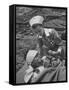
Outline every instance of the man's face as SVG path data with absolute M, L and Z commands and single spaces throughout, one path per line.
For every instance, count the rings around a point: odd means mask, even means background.
M 43 29 L 42 26 L 39 25 L 38 24 L 34 30 L 37 34 L 40 33 L 38 34 L 42 34 Z

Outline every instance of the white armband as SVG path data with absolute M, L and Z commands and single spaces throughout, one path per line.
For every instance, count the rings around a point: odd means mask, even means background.
M 62 48 L 60 46 L 58 49 L 59 54 L 60 53 L 61 53 Z
M 39 38 L 42 38 L 42 36 L 39 36 Z

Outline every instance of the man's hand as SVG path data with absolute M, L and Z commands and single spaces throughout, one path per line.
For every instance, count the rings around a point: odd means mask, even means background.
M 54 55 L 54 54 L 58 54 L 58 52 L 56 51 L 49 50 L 48 53 Z

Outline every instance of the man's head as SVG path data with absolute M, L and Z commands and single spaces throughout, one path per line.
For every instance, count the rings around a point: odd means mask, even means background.
M 35 32 L 41 32 L 42 28 L 42 26 L 44 19 L 42 16 L 35 16 L 31 19 L 30 19 L 29 23 L 32 28 L 32 30 L 33 28 Z

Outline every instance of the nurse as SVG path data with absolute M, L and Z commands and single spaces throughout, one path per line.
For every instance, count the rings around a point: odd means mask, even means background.
M 62 49 L 59 45 L 61 41 L 60 37 L 59 37 L 58 33 L 55 29 L 51 28 L 44 28 L 43 25 L 44 17 L 39 15 L 32 17 L 29 22 L 30 25 L 32 29 L 37 35 L 38 41 L 37 45 L 37 49 L 41 57 L 45 56 L 47 53 L 55 56 L 56 55 L 60 55 L 62 50 Z

